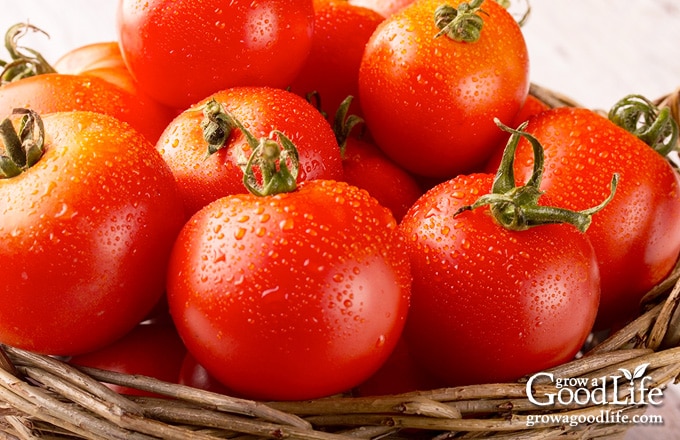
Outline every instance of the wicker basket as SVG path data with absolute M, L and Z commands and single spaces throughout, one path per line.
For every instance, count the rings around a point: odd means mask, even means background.
M 580 438 L 621 438 L 632 424 L 617 421 L 645 414 L 648 405 L 640 402 L 612 403 L 620 395 L 623 402 L 627 388 L 616 389 L 609 384 L 601 388 L 608 404 L 598 404 L 593 401 L 537 405 L 530 397 L 543 403 L 560 390 L 552 380 L 537 380 L 528 385 L 528 377 L 513 383 L 475 385 L 377 397 L 334 397 L 304 402 L 258 402 L 236 398 L 142 377 L 71 366 L 56 359 L 0 345 L 0 439 L 152 439 L 292 438 L 310 440 L 371 439 L 390 437 L 406 439 L 437 438 L 543 439 L 557 437 Z M 634 384 L 663 390 L 680 376 L 680 270 L 680 264 L 669 277 L 647 294 L 642 302 L 640 317 L 599 343 L 594 336 L 579 358 L 545 372 L 560 377 L 589 381 L 622 376 L 621 372 L 640 372 Z M 153 392 L 170 398 L 130 397 L 114 393 L 100 382 L 112 383 Z M 533 85 L 532 93 L 552 106 L 576 105 L 572 100 Z M 669 105 L 677 118 L 678 92 L 658 100 L 663 105 Z M 613 419 L 602 419 L 603 414 L 612 415 Z

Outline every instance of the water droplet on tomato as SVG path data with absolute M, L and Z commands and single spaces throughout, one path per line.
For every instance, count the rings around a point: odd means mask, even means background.
M 282 231 L 289 231 L 293 229 L 294 227 L 294 222 L 292 218 L 288 218 L 284 220 L 283 220 L 279 223 L 279 227 L 280 227 Z
M 246 230 L 245 228 L 238 228 L 236 232 L 234 234 L 234 238 L 238 239 L 236 240 L 241 240 L 245 235 L 247 231 Z

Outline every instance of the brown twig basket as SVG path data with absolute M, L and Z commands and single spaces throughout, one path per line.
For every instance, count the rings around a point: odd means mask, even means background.
M 527 377 L 515 383 L 489 384 L 430 390 L 398 395 L 374 397 L 334 397 L 304 402 L 258 402 L 236 398 L 142 377 L 71 366 L 56 359 L 0 345 L 0 439 L 190 439 L 259 438 L 321 440 L 397 438 L 406 439 L 434 438 L 440 440 L 451 438 L 538 439 L 558 437 L 577 438 L 621 438 L 632 425 L 600 418 L 604 414 L 616 414 L 619 421 L 646 413 L 647 405 L 635 402 L 623 405 L 617 403 L 599 404 L 592 401 L 563 404 L 536 405 L 528 396 L 544 401 L 560 391 L 553 381 L 536 381 L 528 386 Z M 644 386 L 661 390 L 680 377 L 680 264 L 667 278 L 646 295 L 641 304 L 641 314 L 635 321 L 598 343 L 592 343 L 579 358 L 548 371 L 558 377 L 590 380 L 621 375 L 622 370 L 629 372 L 645 365 Z M 159 398 L 123 396 L 109 390 L 102 382 L 145 390 L 169 397 Z M 533 85 L 532 93 L 552 106 L 575 105 L 572 100 Z M 665 105 L 674 106 L 673 113 L 678 114 L 677 94 L 658 100 Z M 607 402 L 616 401 L 616 388 L 608 387 Z

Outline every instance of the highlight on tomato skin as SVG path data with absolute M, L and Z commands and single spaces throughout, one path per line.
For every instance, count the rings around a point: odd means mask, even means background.
M 27 131 L 21 130 L 24 146 L 39 144 L 44 126 L 44 151 L 38 159 L 19 167 L 19 173 L 0 180 L 0 265 L 8 271 L 0 286 L 3 306 L 0 310 L 0 342 L 44 354 L 73 355 L 97 349 L 123 336 L 148 314 L 164 293 L 167 263 L 174 240 L 186 220 L 172 174 L 148 140 L 128 125 L 110 116 L 92 112 L 61 112 L 42 116 L 33 128 L 35 137 L 26 137 Z M 10 139 L 9 127 L 20 128 L 20 120 L 10 120 L 11 124 L 3 123 L 2 128 Z
M 208 372 L 230 389 L 249 398 L 283 400 L 316 398 L 346 391 L 366 379 L 384 363 L 400 337 L 408 307 L 411 275 L 408 261 L 392 215 L 365 191 L 339 181 L 315 180 L 302 182 L 296 190 L 272 196 L 234 195 L 218 199 L 197 212 L 182 230 L 173 250 L 167 284 L 171 314 L 189 351 Z

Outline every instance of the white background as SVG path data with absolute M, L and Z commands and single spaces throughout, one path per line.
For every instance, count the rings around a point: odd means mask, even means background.
M 680 83 L 680 2 L 675 0 L 531 0 L 532 12 L 524 31 L 530 55 L 532 81 L 560 92 L 591 108 L 607 109 L 619 99 L 629 93 L 639 93 L 653 99 L 674 91 Z M 22 42 L 41 51 L 50 62 L 54 62 L 63 53 L 82 44 L 116 40 L 115 11 L 118 0 L 0 0 L 0 31 L 4 32 L 12 24 L 26 20 L 48 32 L 50 39 L 36 35 Z M 627 440 L 647 438 L 664 439 L 680 438 L 680 404 L 676 394 L 667 391 L 664 408 L 649 408 L 655 412 L 662 411 L 665 418 L 665 427 L 638 427 L 628 431 Z M 0 50 L 0 58 L 6 58 L 5 53 Z

